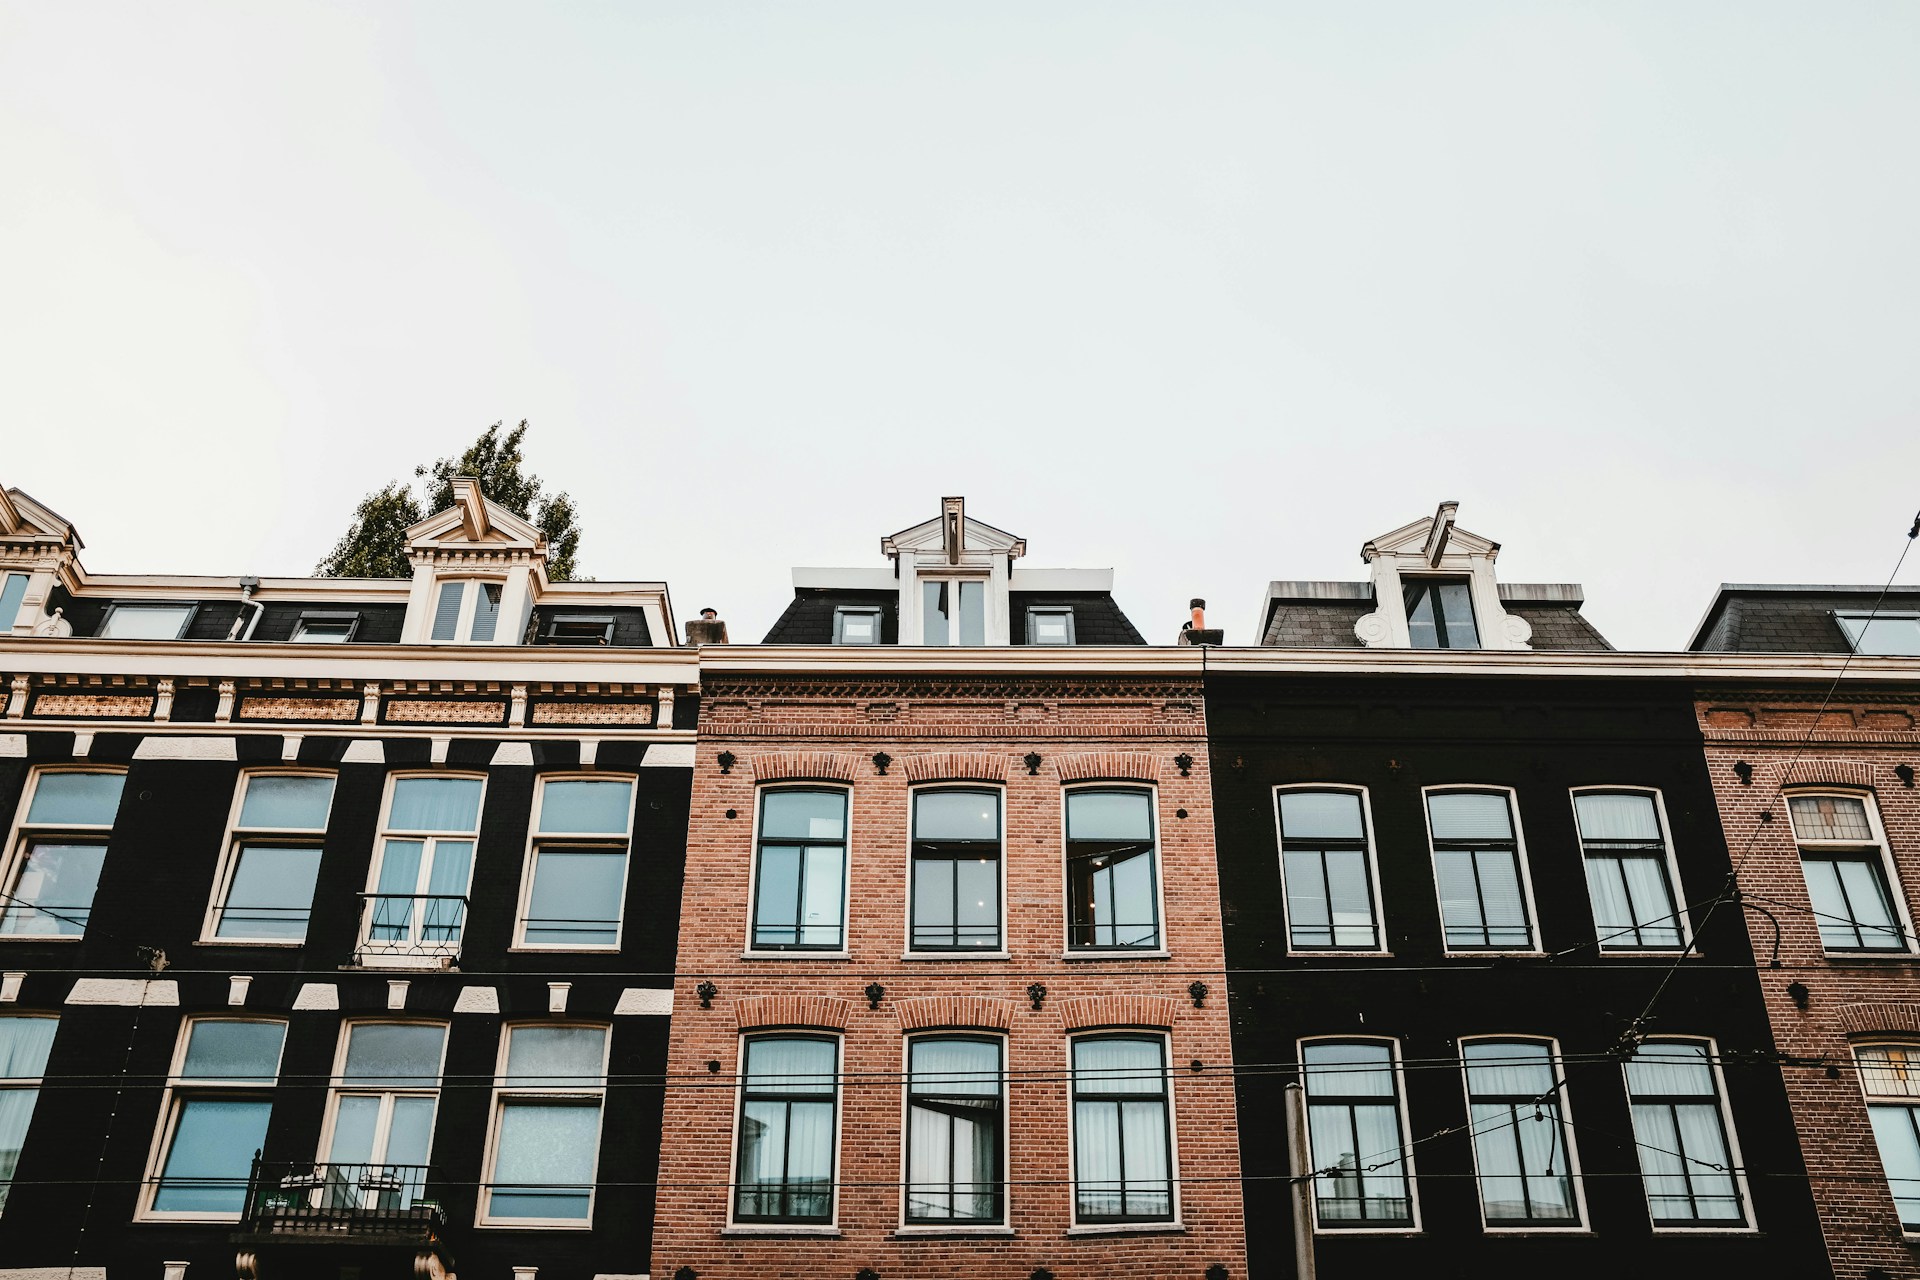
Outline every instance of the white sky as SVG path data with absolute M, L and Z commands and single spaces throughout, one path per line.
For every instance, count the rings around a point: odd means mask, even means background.
M 758 639 L 788 598 L 791 565 L 879 565 L 878 538 L 935 514 L 941 494 L 1030 541 L 1029 566 L 1114 566 L 1118 599 L 1151 641 L 1171 642 L 1191 594 L 1208 597 L 1231 642 L 1247 643 L 1269 578 L 1361 578 L 1360 543 L 1458 498 L 1463 526 L 1503 542 L 1506 580 L 1583 582 L 1588 614 L 1619 647 L 1680 646 L 1720 581 L 1881 582 L 1920 498 L 1920 7 L 1907 2 L 1126 4 L 125 4 L 0 1 L 0 477 L 76 521 L 94 571 L 302 574 L 331 546 L 361 493 L 465 444 L 492 420 L 529 418 L 532 467 L 581 504 L 586 574 L 668 580 L 682 619 L 712 603 L 742 639 Z

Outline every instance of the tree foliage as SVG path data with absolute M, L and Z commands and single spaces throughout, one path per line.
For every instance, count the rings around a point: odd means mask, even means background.
M 427 515 L 453 506 L 452 478 L 462 475 L 477 477 L 487 497 L 533 523 L 546 536 L 549 545 L 548 576 L 556 582 L 573 579 L 581 534 L 576 507 L 567 492 L 545 493 L 542 479 L 525 471 L 522 443 L 530 424 L 525 420 L 503 434 L 504 421 L 493 423 L 459 457 L 444 457 L 415 468 L 414 478 L 423 482 L 425 502 L 417 498 L 408 484 L 397 480 L 366 496 L 356 507 L 350 528 L 316 569 L 317 575 L 343 577 L 409 577 L 412 571 L 405 549 L 405 530 Z

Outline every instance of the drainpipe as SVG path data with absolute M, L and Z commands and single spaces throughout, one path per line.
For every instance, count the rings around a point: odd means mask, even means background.
M 250 640 L 264 611 L 264 606 L 251 598 L 259 585 L 259 578 L 252 576 L 248 576 L 238 579 L 242 592 L 242 608 L 250 606 L 253 612 L 250 617 L 244 619 L 245 624 L 243 629 L 243 617 L 237 617 L 228 635 L 227 640 Z

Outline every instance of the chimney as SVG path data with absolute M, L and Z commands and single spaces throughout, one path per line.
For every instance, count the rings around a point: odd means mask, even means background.
M 711 608 L 703 608 L 698 619 L 689 621 L 685 624 L 687 645 L 693 646 L 729 643 L 726 624 L 718 618 L 717 611 Z
M 1194 598 L 1190 601 L 1191 619 L 1183 625 L 1177 643 L 1184 645 L 1220 645 L 1224 643 L 1224 632 L 1220 629 L 1207 629 L 1205 623 L 1205 599 Z

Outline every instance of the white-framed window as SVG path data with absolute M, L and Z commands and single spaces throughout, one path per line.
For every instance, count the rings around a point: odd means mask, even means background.
M 912 792 L 912 818 L 909 950 L 932 952 L 997 952 L 1004 948 L 1002 925 L 1002 794 L 997 788 L 950 786 L 919 787 Z
M 1069 789 L 1063 793 L 1070 950 L 1155 950 L 1164 946 L 1161 921 L 1154 790 L 1141 786 L 1099 785 Z
M 183 637 L 197 610 L 198 604 L 157 603 L 116 603 L 109 605 L 95 633 L 96 638 L 113 638 L 173 640 Z
M 9 1190 L 28 1131 L 58 1023 L 57 1017 L 45 1015 L 0 1015 L 0 1212 L 5 1210 Z
M 777 1032 L 745 1036 L 742 1045 L 741 1099 L 736 1140 L 736 1174 L 733 1199 L 733 1220 L 742 1223 L 830 1224 L 834 1220 L 838 1127 L 840 1037 L 831 1035 Z
M 544 776 L 538 780 L 517 940 L 518 946 L 559 949 L 618 949 L 621 940 L 636 786 L 634 778 L 598 774 L 584 777 Z
M 337 1052 L 323 1137 L 324 1175 L 316 1194 L 326 1208 L 407 1208 L 425 1194 L 447 1033 L 446 1024 L 365 1019 L 344 1024 Z
M 1076 642 L 1074 610 L 1069 606 L 1030 606 L 1026 612 L 1026 641 L 1029 646 L 1073 646 Z
M 480 776 L 435 773 L 394 775 L 389 778 L 377 858 L 374 863 L 362 942 L 367 951 L 413 956 L 456 956 L 463 933 L 474 850 L 486 781 Z
M 190 1017 L 183 1022 L 169 1078 L 143 1200 L 143 1218 L 233 1222 L 242 1215 L 254 1155 L 265 1141 L 286 1027 L 281 1020 L 223 1017 Z
M 1858 1044 L 1854 1050 L 1858 1072 L 1884 1174 L 1905 1233 L 1920 1233 L 1920 1047 L 1902 1043 Z
M 1895 890 L 1898 881 L 1888 859 L 1885 836 L 1872 795 L 1794 791 L 1786 798 L 1807 891 L 1824 949 L 1830 952 L 1909 952 L 1911 934 L 1903 904 Z
M 1366 790 L 1348 787 L 1298 786 L 1275 789 L 1275 802 L 1290 951 L 1381 951 L 1385 950 L 1379 910 L 1379 895 Z
M 307 611 L 302 613 L 296 621 L 291 638 L 295 642 L 318 643 L 348 643 L 354 639 L 361 619 L 358 611 Z
M 1579 1228 L 1582 1223 L 1582 1205 L 1578 1190 L 1572 1127 L 1568 1120 L 1557 1052 L 1553 1042 L 1517 1037 L 1465 1039 L 1461 1049 L 1483 1223 L 1490 1229 Z
M 609 646 L 613 638 L 615 619 L 612 615 L 578 614 L 563 613 L 553 615 L 548 618 L 540 637 L 545 644 L 571 646 Z
M 1312 1182 L 1317 1231 L 1418 1230 L 1417 1206 L 1412 1192 L 1412 1157 L 1406 1146 L 1407 1124 L 1396 1041 L 1354 1038 L 1304 1041 L 1299 1045 L 1313 1169 L 1324 1170 Z
M 1635 1138 L 1651 1218 L 1656 1229 L 1680 1228 L 1739 1229 L 1749 1225 L 1744 1181 L 1712 1044 L 1705 1040 L 1661 1039 L 1643 1042 L 1624 1064 Z
M 1572 795 L 1599 949 L 1603 952 L 1677 951 L 1686 948 L 1687 920 L 1677 892 L 1677 866 L 1661 800 L 1657 792 L 1626 788 L 1581 788 Z
M 906 1044 L 907 1060 L 905 1149 L 906 1181 L 902 1220 L 908 1225 L 991 1225 L 1005 1222 L 1005 1037 L 981 1033 L 941 1032 L 909 1037 Z
M 434 642 L 458 642 L 489 643 L 495 640 L 505 582 L 498 580 L 454 578 L 439 578 L 437 582 L 430 637 Z
M 1146 1032 L 1102 1033 L 1074 1037 L 1070 1042 L 1073 1110 L 1072 1139 L 1075 1190 L 1074 1219 L 1077 1224 L 1175 1221 L 1177 1214 L 1173 1117 L 1167 1069 L 1166 1035 Z
M 838 645 L 876 645 L 882 643 L 882 610 L 877 606 L 837 606 L 834 612 L 834 643 Z
M 505 1028 L 494 1092 L 480 1214 L 480 1225 L 591 1226 L 611 1033 L 605 1025 L 523 1024 Z
M 1506 789 L 1438 788 L 1426 790 L 1426 809 L 1446 950 L 1450 952 L 1486 951 L 1529 952 L 1537 950 L 1525 856 L 1514 811 L 1514 795 Z
M 1471 579 L 1464 577 L 1407 576 L 1402 579 L 1411 648 L 1471 650 L 1481 648 L 1471 598 Z
M 29 780 L 12 841 L 5 880 L 6 903 L 0 914 L 0 937 L 79 938 L 85 934 L 125 780 L 124 770 L 47 768 L 34 770 Z
M 922 643 L 931 646 L 985 646 L 986 582 L 980 578 L 923 578 L 920 583 L 922 598 Z
M 1856 654 L 1879 656 L 1920 656 L 1920 613 L 1875 613 L 1861 612 L 1836 612 L 1835 618 Z
M 8 573 L 0 576 L 0 635 L 8 634 L 16 622 L 30 581 L 29 575 L 24 573 Z
M 231 813 L 224 857 L 216 880 L 216 890 L 202 936 L 205 941 L 296 944 L 305 940 L 335 783 L 332 773 L 249 770 L 241 775 Z
M 834 951 L 845 950 L 847 823 L 850 794 L 844 788 L 800 787 L 767 787 L 760 793 L 750 948 L 757 950 L 813 950 Z

